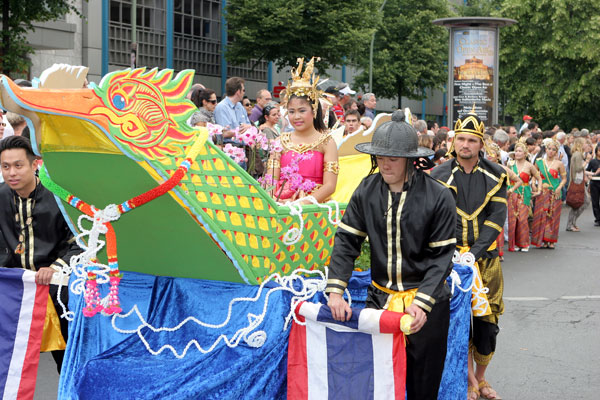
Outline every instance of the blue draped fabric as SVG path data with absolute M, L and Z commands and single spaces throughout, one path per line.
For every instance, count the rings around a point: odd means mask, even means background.
M 456 287 L 450 303 L 450 322 L 447 345 L 447 352 L 443 374 L 438 395 L 438 400 L 452 400 L 456 399 L 463 400 L 467 398 L 467 377 L 468 373 L 467 366 L 468 349 L 470 322 L 471 308 L 471 292 L 464 292 Z M 470 286 L 473 279 L 472 269 L 470 267 L 454 264 L 454 269 L 458 274 L 462 283 L 461 287 L 466 288 Z M 446 280 L 451 288 L 452 282 L 450 277 Z
M 178 359 L 168 349 L 156 356 L 151 355 L 137 335 L 117 333 L 110 325 L 110 318 L 98 316 L 86 318 L 81 315 L 82 297 L 71 296 L 70 308 L 76 312 L 75 321 L 70 325 L 69 341 L 61 375 L 59 390 L 60 399 L 196 399 L 246 398 L 251 399 L 278 399 L 286 397 L 287 346 L 289 331 L 283 331 L 284 319 L 290 308 L 290 296 L 282 291 L 272 291 L 269 297 L 267 318 L 257 329 L 267 332 L 266 344 L 259 348 L 252 348 L 242 340 L 237 348 L 230 348 L 220 342 L 212 353 L 203 354 L 192 346 L 184 358 Z M 239 297 L 255 297 L 259 287 L 233 283 L 150 276 L 126 271 L 120 285 L 121 303 L 125 313 L 136 303 L 143 317 L 154 327 L 174 327 L 190 315 L 206 323 L 219 324 L 226 320 L 230 300 Z M 166 344 L 170 344 L 181 354 L 190 339 L 196 339 L 203 348 L 208 349 L 220 334 L 226 334 L 230 339 L 238 329 L 247 326 L 249 313 L 258 315 L 262 313 L 267 290 L 263 290 L 260 300 L 254 303 L 234 303 L 230 325 L 221 329 L 209 329 L 190 322 L 177 331 L 153 333 L 147 327 L 141 331 L 155 352 Z M 136 329 L 140 319 L 132 315 L 125 319 L 116 318 L 116 326 L 122 329 Z
M 89 319 L 82 316 L 83 297 L 71 295 L 69 306 L 75 313 L 75 319 L 69 326 L 69 338 L 59 385 L 58 399 L 205 399 L 286 399 L 288 330 L 283 332 L 284 320 L 290 308 L 290 296 L 288 292 L 274 290 L 269 296 L 267 317 L 257 329 L 266 332 L 266 343 L 260 348 L 252 348 L 242 340 L 237 348 L 229 348 L 221 341 L 211 353 L 203 354 L 192 345 L 184 358 L 180 359 L 167 349 L 157 356 L 151 355 L 137 334 L 121 334 L 111 327 L 111 318 L 98 315 Z M 259 287 L 222 282 L 160 277 L 130 272 L 125 272 L 119 288 L 123 313 L 129 312 L 136 304 L 142 317 L 154 327 L 174 327 L 190 316 L 211 324 L 220 324 L 226 320 L 230 299 L 242 297 L 256 297 Z M 469 329 L 470 295 L 457 290 L 451 302 L 451 317 L 446 364 L 439 398 L 445 400 L 466 397 L 466 361 Z M 258 302 L 234 304 L 230 323 L 225 328 L 217 329 L 206 328 L 190 322 L 175 332 L 154 332 L 144 327 L 141 332 L 152 350 L 157 351 L 166 344 L 171 344 L 180 355 L 191 339 L 196 339 L 205 350 L 223 333 L 229 338 L 239 329 L 248 325 L 248 314 L 261 315 L 267 292 L 265 288 Z M 354 306 L 363 306 L 370 279 L 370 272 L 355 272 L 349 284 Z M 133 314 L 123 319 L 117 317 L 115 325 L 122 330 L 134 330 L 141 324 L 139 318 Z M 465 288 L 470 285 L 471 269 L 455 265 Z M 323 300 L 319 294 L 312 301 Z
M 348 283 L 347 289 L 350 293 L 352 302 L 351 306 L 354 308 L 364 308 L 366 303 L 367 293 L 367 289 L 371 282 L 371 273 L 370 269 L 365 271 L 353 271 L 352 275 Z M 327 304 L 327 301 L 323 293 L 319 293 L 314 297 L 313 302 Z M 344 299 L 348 300 L 346 292 L 344 294 Z

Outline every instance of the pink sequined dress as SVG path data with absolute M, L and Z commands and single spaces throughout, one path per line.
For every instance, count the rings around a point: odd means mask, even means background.
M 298 166 L 298 172 L 304 180 L 309 180 L 315 183 L 316 185 L 313 191 L 317 189 L 323 184 L 324 154 L 316 150 L 321 145 L 327 142 L 331 137 L 329 134 L 324 134 L 316 141 L 310 144 L 305 144 L 297 145 L 291 142 L 291 136 L 290 132 L 281 134 L 281 142 L 283 149 L 280 160 L 280 164 L 282 169 L 296 163 Z M 289 183 L 280 179 L 276 186 L 276 194 L 281 191 L 280 200 L 290 199 L 296 192 L 289 188 Z M 297 161 L 301 154 L 305 154 L 311 156 L 308 159 Z M 282 183 L 284 187 L 282 191 L 281 188 Z

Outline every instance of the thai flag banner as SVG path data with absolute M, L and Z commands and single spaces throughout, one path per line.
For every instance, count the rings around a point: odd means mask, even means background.
M 0 398 L 4 400 L 11 399 L 33 399 L 35 390 L 40 349 L 48 299 L 49 286 L 37 285 L 35 281 L 35 272 L 18 268 L 0 268 Z
M 400 329 L 400 320 L 405 314 L 389 311 L 369 309 L 353 309 L 352 318 L 346 322 L 335 321 L 332 317 L 330 309 L 326 305 L 303 302 L 296 309 L 297 317 L 307 325 L 294 324 L 290 333 L 288 352 L 288 399 L 345 399 L 405 399 L 406 359 L 404 335 Z

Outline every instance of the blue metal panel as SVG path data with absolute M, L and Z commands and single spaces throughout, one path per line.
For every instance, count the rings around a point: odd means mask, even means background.
M 442 126 L 447 126 L 447 84 L 444 84 L 443 102 L 443 106 L 442 115 L 443 115 L 442 120 Z
M 421 118 L 422 120 L 426 120 L 426 99 L 425 97 L 422 101 L 422 109 Z M 426 96 L 426 91 L 424 88 L 423 93 L 423 95 Z
M 166 68 L 173 68 L 173 56 L 174 48 L 173 44 L 174 32 L 174 0 L 167 0 L 166 3 Z
M 271 61 L 270 60 L 268 64 L 267 75 L 267 87 L 270 92 L 274 91 L 273 90 L 273 62 Z
M 102 37 L 101 60 L 101 74 L 102 76 L 106 75 L 109 71 L 109 18 L 110 4 L 109 0 L 102 0 L 102 11 L 101 15 L 102 21 Z
M 222 97 L 225 97 L 225 84 L 227 77 L 227 63 L 225 55 L 226 51 L 227 39 L 227 28 L 225 16 L 225 11 L 227 3 L 227 0 L 222 0 L 221 3 L 221 93 Z

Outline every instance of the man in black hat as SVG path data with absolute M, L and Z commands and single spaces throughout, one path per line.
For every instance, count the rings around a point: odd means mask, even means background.
M 484 159 L 481 152 L 485 146 L 483 139 L 485 128 L 483 123 L 472 110 L 463 120 L 459 119 L 455 126 L 455 137 L 449 152 L 454 158 L 432 169 L 431 176 L 451 188 L 456 197 L 456 231 L 457 247 L 463 251 L 470 251 L 477 261 L 483 285 L 489 289 L 487 295 L 491 313 L 473 310 L 472 337 L 472 347 L 469 353 L 469 399 L 478 399 L 480 394 L 487 399 L 498 399 L 498 395 L 485 379 L 485 371 L 491 360 L 496 346 L 496 337 L 499 331 L 498 320 L 504 309 L 502 298 L 503 290 L 503 276 L 495 240 L 502 231 L 507 211 L 507 183 L 506 174 L 501 166 Z M 477 368 L 473 369 L 473 359 Z
M 444 366 L 450 312 L 449 307 L 450 291 L 445 282 L 452 269 L 452 259 L 455 249 L 455 202 L 449 190 L 415 166 L 416 159 L 434 154 L 430 149 L 419 147 L 416 130 L 406 122 L 402 111 L 395 111 L 392 120 L 381 125 L 373 134 L 372 142 L 357 144 L 356 150 L 372 155 L 373 170 L 359 185 L 352 197 L 336 233 L 326 291 L 329 295 L 329 306 L 335 319 L 342 321 L 349 319 L 352 311 L 342 297 L 353 269 L 363 241 L 368 237 L 371 245 L 371 284 L 368 289 L 367 307 L 408 313 L 414 317 L 407 346 L 407 369 L 406 386 L 409 399 L 437 399 Z M 377 166 L 380 172 L 373 173 Z

